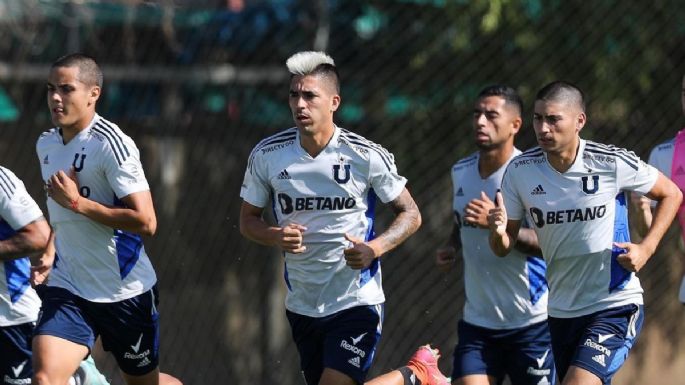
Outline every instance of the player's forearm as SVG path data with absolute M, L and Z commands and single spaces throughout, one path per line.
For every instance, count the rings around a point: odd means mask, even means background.
M 10 238 L 0 241 L 0 260 L 7 261 L 43 252 L 47 246 L 48 240 L 49 228 L 45 220 L 41 220 L 33 223 L 17 232 Z
M 680 190 L 675 188 L 673 192 L 663 197 L 657 204 L 650 227 L 642 241 L 641 244 L 649 248 L 652 254 L 656 249 L 661 240 L 673 221 L 682 201 L 682 194 Z
M 374 239 L 373 241 L 369 242 L 369 246 L 373 248 L 377 257 L 382 255 L 393 249 L 402 243 L 410 236 L 418 230 L 422 222 L 422 218 L 417 206 L 415 204 L 398 213 L 396 217 L 388 229 Z
M 489 236 L 489 240 L 490 246 L 495 255 L 502 257 L 506 256 L 510 252 L 513 247 L 513 242 L 511 238 L 507 232 L 504 235 L 491 231 Z
M 537 236 L 534 230 L 526 228 L 521 228 L 518 235 L 517 240 L 514 246 L 515 249 L 521 252 L 529 255 L 542 256 L 542 253 L 538 241 Z
M 280 228 L 268 225 L 261 217 L 257 217 L 249 216 L 251 217 L 241 218 L 240 223 L 240 231 L 243 236 L 257 243 L 267 246 L 278 246 L 277 235 L 280 229 Z
M 644 237 L 647 233 L 651 225 L 653 219 L 650 202 L 651 202 L 648 198 L 641 196 L 635 196 L 635 192 L 631 198 L 631 203 L 629 206 L 629 217 L 633 226 L 633 227 L 639 236 Z
M 146 236 L 152 236 L 156 231 L 157 224 L 156 217 L 153 210 L 136 210 L 128 208 L 116 207 L 109 207 L 92 200 L 80 197 L 75 205 L 74 203 L 71 208 L 75 212 L 85 216 L 94 221 L 109 227 Z

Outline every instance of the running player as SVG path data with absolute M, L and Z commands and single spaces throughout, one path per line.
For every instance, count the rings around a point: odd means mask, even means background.
M 465 302 L 463 316 L 458 325 L 458 343 L 455 349 L 452 378 L 453 384 L 478 385 L 499 384 L 507 375 L 516 384 L 554 384 L 555 374 L 547 318 L 547 285 L 545 279 L 545 263 L 541 258 L 534 230 L 525 228 L 520 230 L 518 243 L 506 258 L 502 259 L 493 254 L 488 244 L 488 211 L 495 206 L 491 198 L 500 187 L 505 168 L 513 157 L 521 153 L 514 145 L 514 139 L 522 124 L 522 100 L 513 88 L 500 85 L 484 88 L 478 96 L 473 112 L 473 135 L 479 151 L 459 161 L 452 167 L 454 224 L 450 247 L 437 251 L 437 264 L 442 267 L 452 265 L 458 253 L 463 257 L 464 269 Z
M 547 267 L 547 278 L 550 288 L 548 308 L 550 329 L 556 367 L 563 384 L 607 384 L 625 360 L 641 328 L 643 320 L 642 288 L 636 274 L 651 256 L 674 217 L 682 198 L 681 193 L 672 182 L 627 150 L 582 139 L 578 136 L 586 121 L 584 97 L 578 88 L 566 82 L 553 82 L 541 89 L 536 96 L 533 125 L 539 146 L 525 152 L 511 161 L 503 177 L 502 192 L 497 194 L 497 207 L 490 211 L 490 245 L 498 256 L 506 255 L 516 243 L 521 223 L 525 218 L 534 226 Z M 652 226 L 641 243 L 631 243 L 627 223 L 626 195 L 629 190 L 644 194 L 658 202 Z
M 51 67 L 47 83 L 47 100 L 53 122 L 56 127 L 41 135 L 37 143 L 37 151 L 48 196 L 47 204 L 55 237 L 55 261 L 48 283 L 37 287 L 43 303 L 33 342 L 34 366 L 34 384 L 64 384 L 90 351 L 97 337 L 101 336 L 104 349 L 113 352 L 127 384 L 157 385 L 159 381 L 159 324 L 157 308 L 158 298 L 155 273 L 143 246 L 141 235 L 153 236 L 156 229 L 156 218 L 148 185 L 139 158 L 139 152 L 134 142 L 113 123 L 98 115 L 95 110 L 102 86 L 102 73 L 94 59 L 80 54 L 71 54 L 58 59 Z
M 284 252 L 287 315 L 300 356 L 302 373 L 309 385 L 330 385 L 363 383 L 373 359 L 381 334 L 384 295 L 381 285 L 380 256 L 395 248 L 418 229 L 422 219 L 413 198 L 405 187 L 406 179 L 397 173 L 393 155 L 381 146 L 334 124 L 333 115 L 340 105 L 338 72 L 332 59 L 321 52 L 299 52 L 285 62 L 291 74 L 289 104 L 296 126 L 262 140 L 250 154 L 241 192 L 240 230 L 244 236 L 261 244 L 278 247 Z M 377 237 L 373 232 L 375 197 L 390 204 L 396 216 L 389 228 Z M 416 375 L 424 385 L 443 379 L 405 369 L 391 373 L 402 381 Z M 277 225 L 271 226 L 263 220 L 262 215 L 271 198 Z M 415 357 L 435 357 L 431 349 L 420 348 Z

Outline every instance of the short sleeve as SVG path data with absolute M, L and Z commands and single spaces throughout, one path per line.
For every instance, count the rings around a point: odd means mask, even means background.
M 108 145 L 103 145 L 102 160 L 106 177 L 116 196 L 120 199 L 133 193 L 144 191 L 149 191 L 149 186 L 144 173 L 140 158 L 139 150 L 131 138 L 124 136 L 120 146 L 113 147 Z
M 371 186 L 374 190 L 376 194 L 383 203 L 387 203 L 397 198 L 403 190 L 406 184 L 407 180 L 398 174 L 393 155 L 379 146 L 368 152 L 370 155 L 369 177 Z
M 266 176 L 266 168 L 262 157 L 257 152 L 253 151 L 248 161 L 240 193 L 241 198 L 246 202 L 254 206 L 262 208 L 268 204 L 271 189 Z
M 0 215 L 14 230 L 18 230 L 43 216 L 42 212 L 36 203 L 28 193 L 22 181 L 17 178 L 12 172 L 4 168 L 0 168 Z
M 617 156 L 617 183 L 620 190 L 634 191 L 643 195 L 649 192 L 657 181 L 659 173 L 658 169 L 653 166 L 648 164 L 643 161 L 633 153 L 619 148 L 616 152 Z
M 515 184 L 514 175 L 511 166 L 514 162 L 511 162 L 505 171 L 502 182 L 501 189 L 508 219 L 515 220 L 523 220 L 525 217 L 525 208 L 522 201 Z

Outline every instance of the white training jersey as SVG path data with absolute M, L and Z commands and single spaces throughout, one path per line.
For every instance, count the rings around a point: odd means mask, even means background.
M 459 161 L 452 167 L 453 197 L 453 208 L 455 224 L 459 226 L 464 264 L 465 301 L 463 319 L 470 324 L 492 329 L 509 329 L 520 328 L 544 321 L 547 317 L 547 286 L 545 278 L 545 262 L 539 257 L 526 255 L 515 249 L 503 258 L 496 256 L 489 247 L 489 231 L 463 221 L 465 215 L 464 208 L 472 199 L 481 199 L 481 191 L 494 200 L 496 192 L 500 187 L 503 175 L 507 165 L 520 151 L 516 148 L 511 157 L 502 167 L 485 179 L 481 178 L 478 168 L 479 152 Z
M 648 163 L 653 166 L 659 170 L 667 177 L 671 178 L 672 176 L 671 172 L 675 147 L 675 138 L 660 144 L 653 148 L 650 153 Z
M 106 226 L 61 206 L 48 196 L 47 203 L 51 224 L 55 232 L 56 259 L 47 285 L 64 288 L 81 297 L 94 302 L 116 302 L 136 296 L 150 289 L 156 281 L 156 276 L 139 235 Z M 139 151 L 132 139 L 121 131 L 119 127 L 96 114 L 90 125 L 64 145 L 60 129 L 54 128 L 42 134 L 37 143 L 37 152 L 41 166 L 43 180 L 47 182 L 50 177 L 61 170 L 68 174 L 70 169 L 74 167 L 82 196 L 108 206 L 125 207 L 120 199 L 133 193 L 150 190 L 140 160 Z
M 564 174 L 556 171 L 548 162 L 546 153 L 538 147 L 528 150 L 511 161 L 504 176 L 502 188 L 509 219 L 516 220 L 527 219 L 535 229 L 547 266 L 547 280 L 550 288 L 548 312 L 551 317 L 566 318 L 578 317 L 617 306 L 643 303 L 641 286 L 637 277 L 619 265 L 615 258 L 623 251 L 613 246 L 613 242 L 625 242 L 630 240 L 625 191 L 635 191 L 642 194 L 649 192 L 658 178 L 658 171 L 640 160 L 635 154 L 624 149 L 581 139 L 576 160 Z
M 40 306 L 40 300 L 30 284 L 30 262 L 28 256 L 0 263 L 0 327 L 16 325 L 36 321 Z M 10 238 L 19 230 L 31 223 L 43 217 L 41 210 L 25 189 L 23 182 L 7 169 L 0 166 L 0 239 L 4 240 Z
M 285 253 L 285 278 L 287 286 L 286 309 L 305 316 L 323 317 L 354 306 L 372 305 L 384 302 L 379 259 L 374 260 L 370 267 L 360 270 L 354 270 L 347 266 L 342 251 L 352 244 L 343 237 L 347 233 L 354 237 L 368 240 L 373 238 L 374 209 L 376 196 L 383 202 L 393 201 L 403 190 L 407 179 L 397 174 L 393 156 L 381 146 L 347 130 L 337 127 L 327 146 L 314 158 L 301 147 L 298 129 L 291 128 L 261 141 L 251 153 L 240 195 L 245 202 L 257 207 L 265 207 L 271 199 L 275 216 L 279 226 L 295 223 L 305 226 L 303 241 L 307 251 L 300 254 Z

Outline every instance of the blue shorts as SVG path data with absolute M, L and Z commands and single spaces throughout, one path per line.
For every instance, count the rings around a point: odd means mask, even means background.
M 26 383 L 30 383 L 33 374 L 31 358 L 31 341 L 33 334 L 34 322 L 17 325 L 0 327 L 0 368 L 0 383 Z
M 455 348 L 454 355 L 452 380 L 468 375 L 479 374 L 484 374 L 494 377 L 500 385 L 507 375 L 513 384 L 555 384 L 556 377 L 549 330 L 546 321 L 521 328 L 499 330 L 480 327 L 460 320 L 458 324 L 458 343 Z
M 113 354 L 121 370 L 128 375 L 138 376 L 146 374 L 157 368 L 159 360 L 159 315 L 157 311 L 158 297 L 156 286 L 147 292 L 132 298 L 112 303 L 98 303 L 85 300 L 62 288 L 40 285 L 35 289 L 43 301 L 40 315 L 35 331 L 35 335 L 52 335 L 87 347 L 91 350 L 97 337 L 101 336 L 103 348 Z
M 324 317 L 317 318 L 300 315 L 289 311 L 285 312 L 291 326 L 292 334 L 300 355 L 301 369 L 308 385 L 317 385 L 323 372 L 324 368 L 330 368 L 348 375 L 359 384 L 363 384 L 373 359 L 380 339 L 383 314 L 383 305 L 375 305 L 355 307 Z
M 571 365 L 587 370 L 599 377 L 603 384 L 610 384 L 612 377 L 625 361 L 642 327 L 644 318 L 643 313 L 643 306 L 631 304 L 614 308 L 575 318 L 549 318 L 549 322 L 556 365 L 560 379 L 563 379 Z

